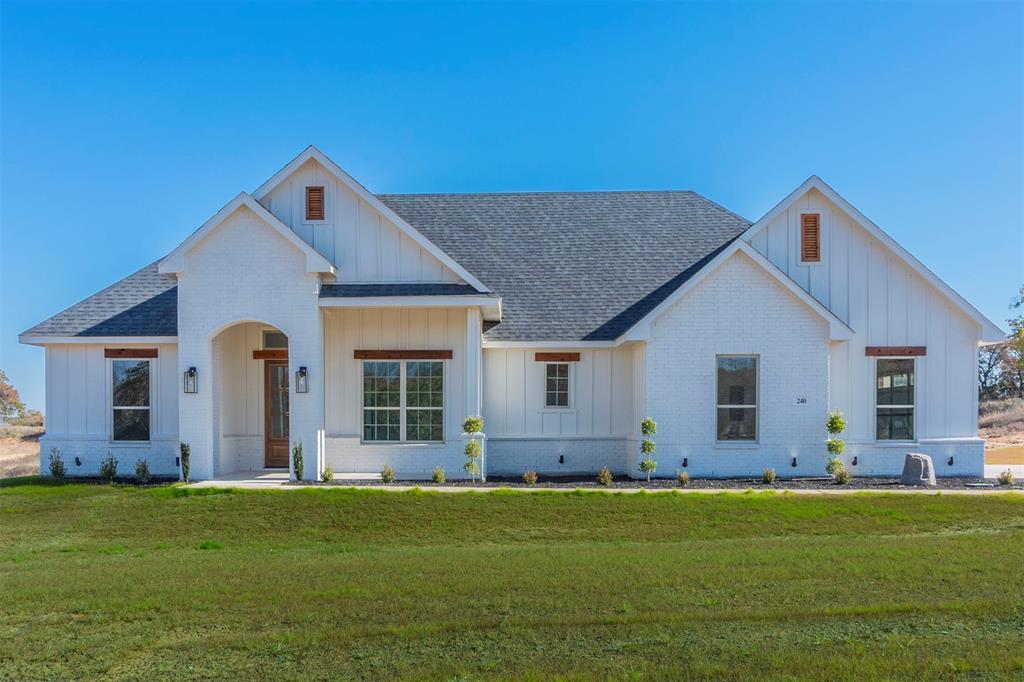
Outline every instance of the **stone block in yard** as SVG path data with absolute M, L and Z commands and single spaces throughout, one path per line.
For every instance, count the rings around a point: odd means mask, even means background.
M 901 478 L 901 485 L 922 486 L 936 486 L 935 469 L 931 458 L 929 455 L 917 453 L 907 453 Z

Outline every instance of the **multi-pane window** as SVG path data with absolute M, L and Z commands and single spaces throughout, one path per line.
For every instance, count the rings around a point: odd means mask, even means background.
M 569 365 L 565 363 L 548 363 L 546 367 L 545 392 L 545 406 L 549 408 L 569 408 Z
M 112 439 L 116 441 L 148 441 L 150 437 L 150 361 L 143 359 L 112 360 Z
M 876 365 L 876 439 L 881 440 L 912 441 L 914 437 L 915 366 L 913 358 L 887 359 L 879 358 Z
M 716 357 L 717 391 L 717 440 L 722 441 L 754 441 L 757 437 L 757 356 L 720 356 Z
M 443 421 L 444 371 L 443 361 L 363 361 L 363 441 L 444 441 Z
M 443 362 L 409 361 L 405 363 L 405 399 L 406 440 L 415 441 L 443 441 Z

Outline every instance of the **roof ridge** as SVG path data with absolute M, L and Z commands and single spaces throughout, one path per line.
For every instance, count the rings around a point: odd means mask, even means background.
M 519 191 L 467 192 L 376 193 L 377 198 L 386 197 L 462 197 L 485 196 L 530 196 L 553 195 L 589 195 L 612 194 L 692 194 L 702 198 L 705 198 L 695 191 L 688 189 L 647 189 L 643 190 L 553 190 Z

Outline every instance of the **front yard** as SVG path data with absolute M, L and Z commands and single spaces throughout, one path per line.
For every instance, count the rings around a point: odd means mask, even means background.
M 835 497 L 770 493 L 696 495 L 577 493 L 404 493 L 334 489 L 236 492 L 88 485 L 46 486 L 13 481 L 0 488 L 0 680 L 75 677 L 389 678 L 586 677 L 700 677 L 931 678 L 964 674 L 1024 675 L 1024 495 L 940 496 L 858 494 Z

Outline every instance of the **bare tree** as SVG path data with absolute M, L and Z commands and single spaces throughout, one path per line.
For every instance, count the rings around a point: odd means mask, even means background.
M 979 401 L 994 400 L 1003 397 L 1003 344 L 993 344 L 995 345 L 982 346 L 979 350 L 979 366 L 978 370 L 979 384 Z

